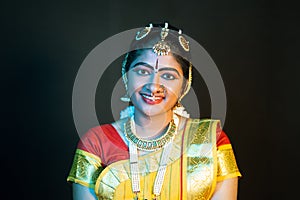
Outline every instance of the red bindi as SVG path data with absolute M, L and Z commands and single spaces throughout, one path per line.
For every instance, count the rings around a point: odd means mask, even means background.
M 158 60 L 157 58 L 155 67 L 154 70 L 156 74 L 158 71 Z

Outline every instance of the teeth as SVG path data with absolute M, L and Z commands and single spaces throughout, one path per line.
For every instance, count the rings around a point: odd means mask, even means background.
M 150 96 L 142 94 L 143 97 L 152 101 L 159 100 L 163 97 L 161 97 Z

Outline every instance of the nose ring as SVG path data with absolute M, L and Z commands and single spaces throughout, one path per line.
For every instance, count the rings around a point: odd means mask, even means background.
M 158 89 L 157 93 L 161 93 L 165 94 L 166 93 L 165 86 L 164 85 L 160 85 L 159 87 L 159 91 Z

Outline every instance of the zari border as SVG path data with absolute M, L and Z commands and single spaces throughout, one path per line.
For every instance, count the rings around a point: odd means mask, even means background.
M 181 200 L 188 200 L 196 198 L 210 198 L 213 194 L 216 186 L 217 180 L 216 181 L 217 173 L 216 140 L 216 132 L 218 123 L 220 123 L 219 120 L 203 120 L 195 119 L 193 120 L 189 120 L 186 126 L 187 126 L 186 131 L 183 138 L 182 149 L 186 149 L 183 151 L 186 151 L 192 147 L 191 144 L 197 141 L 195 144 L 206 145 L 211 146 L 211 150 L 210 157 L 208 153 L 207 156 L 211 158 L 212 164 L 209 168 L 210 174 L 211 184 L 207 190 L 208 192 L 205 194 L 201 194 L 200 196 L 192 191 L 190 189 L 187 183 L 188 182 L 187 178 L 189 172 L 188 168 L 189 168 L 191 156 L 190 158 L 187 154 L 183 152 L 181 160 L 181 181 L 182 187 Z M 196 124 L 197 132 L 193 131 L 190 131 L 190 129 L 194 129 Z M 201 195 L 206 195 L 204 196 Z
M 241 177 L 241 173 L 240 173 L 238 168 L 236 162 L 233 150 L 231 144 L 226 144 L 218 147 L 217 152 L 217 154 L 219 166 L 218 165 L 219 168 L 217 180 L 218 182 L 231 178 L 237 177 Z
M 98 177 L 98 174 L 102 171 L 101 160 L 98 156 L 82 150 L 81 149 L 77 149 L 75 153 L 75 155 L 71 170 L 70 171 L 68 178 L 67 176 L 67 181 L 77 183 L 90 188 L 94 188 L 95 183 L 94 179 Z
M 216 121 L 212 121 L 210 125 L 211 129 L 212 139 L 211 141 L 213 145 L 213 175 L 213 179 L 212 183 L 211 190 L 209 197 L 210 198 L 212 197 L 215 191 L 216 186 L 217 182 L 216 180 L 217 174 L 217 154 L 216 141 L 217 127 L 220 126 L 220 121 L 218 120 L 214 120 Z
M 125 160 L 121 160 L 113 163 L 107 166 L 103 170 L 100 174 L 95 184 L 95 191 L 97 198 L 101 199 L 109 197 L 111 199 L 121 199 L 119 195 L 122 195 L 122 200 L 125 195 L 127 197 L 132 195 L 132 199 L 134 197 L 131 189 L 121 194 L 115 194 L 115 192 L 121 184 L 124 184 L 126 188 L 127 184 L 124 182 L 130 181 L 129 164 L 129 160 L 127 159 Z M 153 152 L 149 154 L 145 155 L 139 157 L 139 161 L 141 177 L 141 184 L 143 184 L 143 180 L 149 179 L 149 177 L 155 177 L 157 171 L 156 171 L 159 166 L 159 161 L 161 156 L 162 150 L 158 150 L 160 151 Z M 183 129 L 175 136 L 173 145 L 172 150 L 170 154 L 170 158 L 168 162 L 166 177 L 170 170 L 172 170 L 174 166 L 176 167 L 174 163 L 177 162 L 178 164 L 178 169 L 180 166 L 181 148 Z

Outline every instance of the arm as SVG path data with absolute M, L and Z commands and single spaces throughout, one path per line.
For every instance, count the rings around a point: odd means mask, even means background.
M 74 183 L 72 184 L 73 186 L 73 200 L 97 200 L 96 194 L 95 193 L 93 189 L 91 188 L 86 187 L 79 184 Z
M 217 183 L 215 191 L 211 199 L 212 200 L 236 200 L 237 198 L 238 179 L 237 177 L 236 177 L 228 179 L 219 182 Z
M 213 195 L 211 199 L 214 200 L 236 200 L 237 198 L 238 183 L 238 179 L 241 175 L 237 166 L 233 150 L 229 139 L 224 131 L 219 127 L 218 126 L 217 133 L 217 146 L 218 168 L 218 175 L 217 184 Z
M 72 194 L 74 200 L 97 200 L 93 185 L 95 185 L 99 174 L 100 174 L 103 169 L 100 157 L 99 158 L 100 153 L 98 152 L 100 144 L 98 137 L 98 132 L 94 131 L 96 129 L 91 129 L 79 140 L 76 151 L 73 159 L 73 163 L 69 174 L 67 178 L 68 182 L 72 183 L 72 188 L 73 196 Z

